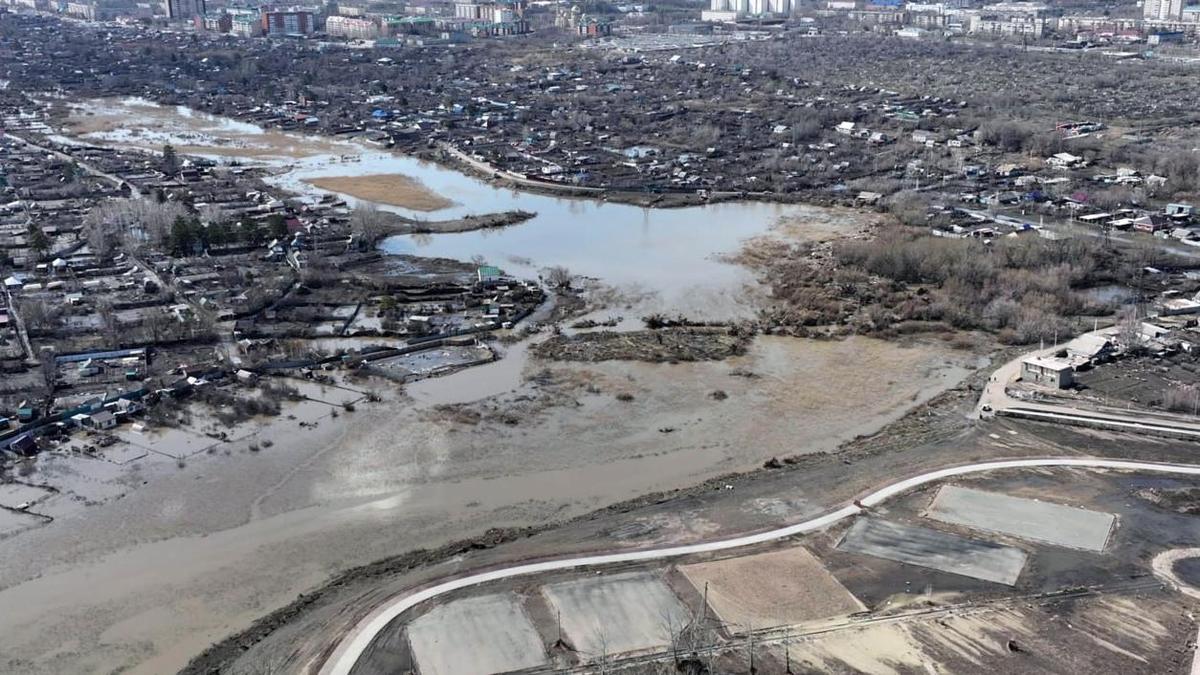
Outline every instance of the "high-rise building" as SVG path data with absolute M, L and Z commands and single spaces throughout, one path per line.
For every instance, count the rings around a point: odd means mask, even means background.
M 775 15 L 785 17 L 791 15 L 793 8 L 793 0 L 710 0 L 710 9 L 702 13 L 702 20 L 721 21 L 729 21 L 739 18 Z
M 1183 0 L 1144 0 L 1143 9 L 1143 17 L 1145 20 L 1160 21 L 1178 21 L 1182 19 L 1183 15 L 1184 4 Z
M 205 0 L 167 0 L 165 1 L 168 18 L 173 21 L 191 21 L 197 16 L 204 16 L 206 12 L 206 7 Z
M 299 9 L 287 9 L 285 10 L 262 10 L 262 31 L 269 36 L 304 36 L 311 35 L 315 29 L 314 11 Z

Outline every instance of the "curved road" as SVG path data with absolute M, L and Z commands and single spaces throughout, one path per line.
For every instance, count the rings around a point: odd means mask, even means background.
M 494 581 L 520 576 L 588 566 L 666 559 L 685 555 L 720 551 L 763 543 L 824 528 L 864 511 L 857 504 L 849 504 L 829 513 L 794 525 L 750 535 L 717 541 L 659 549 L 586 556 L 518 565 L 449 580 L 418 591 L 391 599 L 360 621 L 342 641 L 320 670 L 321 675 L 348 675 L 361 656 L 376 637 L 393 620 L 418 604 L 456 590 Z M 864 507 L 871 507 L 919 486 L 957 476 L 1003 469 L 1054 467 L 1094 468 L 1195 475 L 1200 476 L 1200 465 L 1160 463 L 1114 459 L 1066 458 L 1059 457 L 992 461 L 940 469 L 895 482 L 878 489 L 856 501 Z

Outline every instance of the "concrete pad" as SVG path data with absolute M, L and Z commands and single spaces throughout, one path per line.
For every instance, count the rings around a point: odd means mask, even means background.
M 845 551 L 863 554 L 1002 584 L 1013 585 L 1023 569 L 1027 556 L 1019 549 L 990 542 L 962 537 L 944 532 L 867 517 L 859 519 L 846 534 L 838 548 Z
M 819 560 L 802 546 L 783 550 L 717 561 L 681 566 L 679 569 L 702 596 L 708 585 L 708 603 L 713 612 L 737 633 L 745 627 L 766 628 L 840 616 L 864 610 L 864 606 L 829 573 Z
M 539 666 L 548 662 L 542 640 L 514 593 L 504 593 L 459 599 L 435 608 L 411 622 L 407 629 L 409 643 L 420 675 L 487 675 Z
M 649 572 L 633 572 L 606 576 L 592 576 L 544 586 L 542 591 L 552 608 L 560 614 L 563 631 L 574 647 L 586 657 L 619 654 L 670 645 L 672 630 L 677 630 L 689 621 L 690 614 L 661 578 Z
M 940 489 L 926 515 L 936 520 L 1066 547 L 1095 551 L 1103 551 L 1115 520 L 1115 515 L 1068 506 L 949 485 Z

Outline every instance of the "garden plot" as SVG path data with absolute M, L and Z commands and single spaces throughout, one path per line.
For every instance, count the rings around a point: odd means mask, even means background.
M 124 428 L 115 429 L 113 433 L 128 444 L 177 459 L 189 457 L 221 443 L 219 440 L 178 428 L 163 427 L 139 432 Z
M 330 384 L 323 384 L 301 380 L 289 380 L 288 384 L 296 388 L 300 394 L 311 400 L 335 406 L 339 406 L 349 403 L 356 403 L 365 398 L 364 394 L 353 389 Z
M 523 610 L 517 597 L 510 593 L 463 598 L 435 608 L 414 620 L 407 628 L 410 646 L 421 675 L 485 675 L 540 666 L 547 661 L 541 637 Z
M 494 360 L 494 353 L 485 345 L 474 345 L 470 346 L 445 346 L 383 359 L 373 362 L 374 367 L 392 372 L 405 378 L 413 378 L 432 377 L 444 372 L 467 366 Z
M 16 509 L 28 505 L 33 505 L 54 494 L 51 490 L 38 486 L 20 483 L 5 483 L 0 485 L 0 506 Z
M 43 518 L 33 514 L 5 509 L 0 509 L 0 539 L 48 522 L 48 519 Z
M 736 633 L 750 627 L 762 628 L 794 624 L 862 611 L 866 608 L 830 574 L 818 559 L 801 546 L 789 549 L 723 560 L 681 566 L 679 570 L 702 595 L 707 584 L 709 607 Z
M 948 485 L 941 488 L 925 515 L 936 520 L 1066 547 L 1100 552 L 1104 549 L 1115 520 L 1112 514 L 1052 503 Z
M 930 529 L 891 522 L 874 518 L 861 518 L 851 528 L 838 546 L 839 550 L 858 553 L 1002 584 L 1013 585 L 1019 577 L 1027 558 L 1026 554 L 1019 549 L 990 542 L 972 539 Z
M 559 614 L 563 631 L 574 647 L 585 657 L 598 657 L 660 647 L 671 643 L 672 634 L 689 621 L 690 614 L 661 578 L 647 571 L 581 578 L 545 586 L 542 591 L 549 603 Z

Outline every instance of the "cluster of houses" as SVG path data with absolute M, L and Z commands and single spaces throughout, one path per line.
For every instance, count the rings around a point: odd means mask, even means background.
M 1200 329 L 1195 318 L 1178 315 L 1166 316 L 1161 315 L 1138 322 L 1136 336 L 1122 335 L 1120 328 L 1115 328 L 1092 332 L 1077 337 L 1051 353 L 1032 356 L 1023 360 L 1021 366 L 1021 380 L 1026 383 L 1052 389 L 1070 389 L 1076 385 L 1075 373 L 1115 359 L 1122 358 L 1133 353 L 1162 356 L 1181 351 L 1190 351 L 1200 346 Z M 1193 300 L 1194 310 L 1191 314 L 1200 314 L 1200 303 Z M 1132 340 L 1134 344 L 1123 344 L 1123 340 Z

